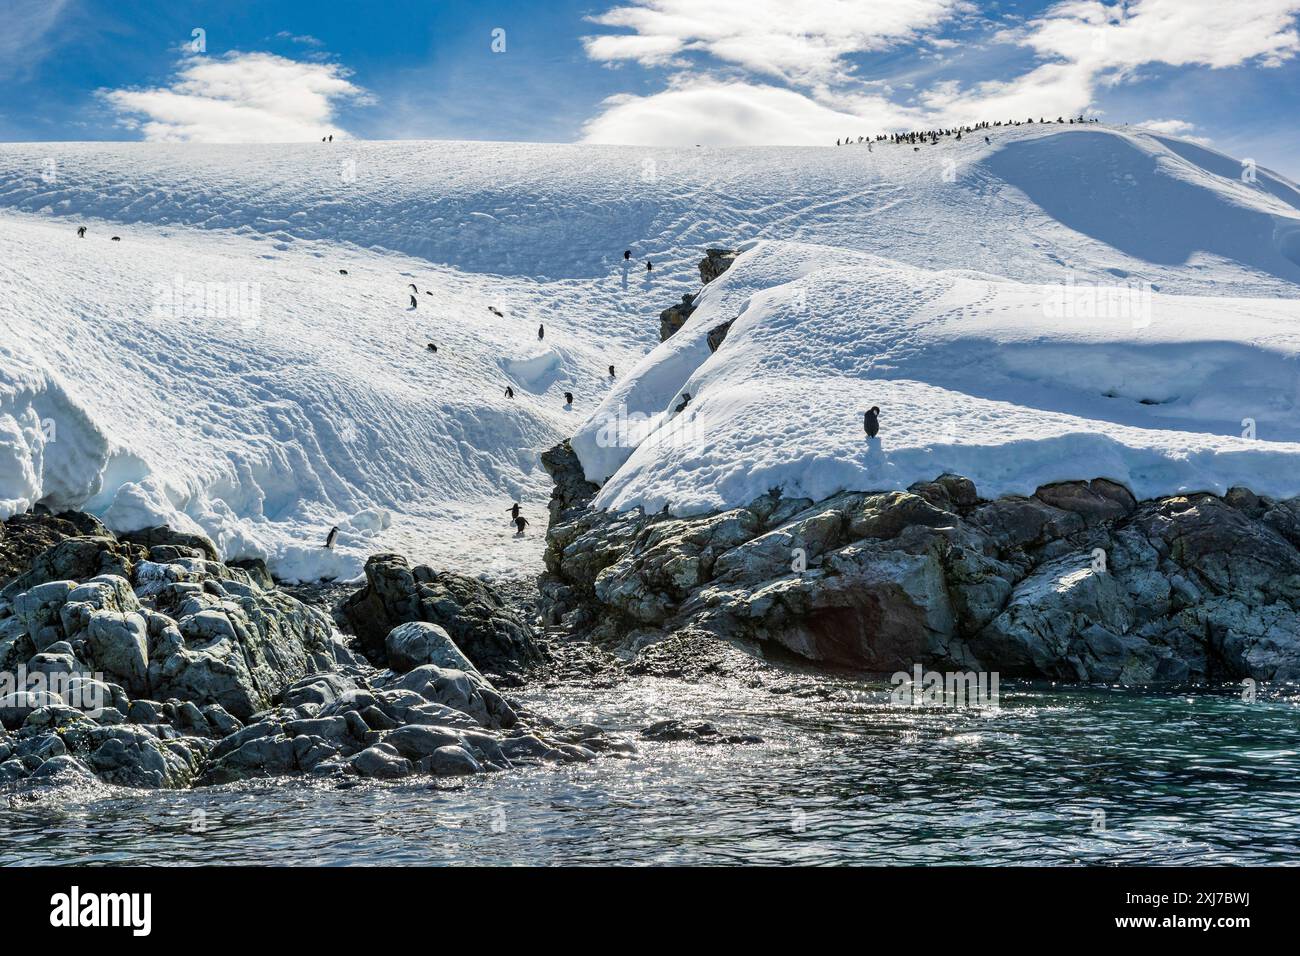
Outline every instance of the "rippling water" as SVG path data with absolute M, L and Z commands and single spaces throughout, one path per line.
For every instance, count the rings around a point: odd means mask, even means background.
M 638 757 L 561 768 L 531 769 L 457 781 L 338 786 L 299 778 L 177 793 L 122 791 L 11 799 L 0 815 L 4 863 L 551 864 L 615 863 L 904 864 L 964 863 L 1159 864 L 1295 863 L 1300 860 L 1300 702 L 1293 691 L 1246 703 L 1231 693 L 1169 694 L 1002 685 L 1000 710 L 936 711 L 890 708 L 885 685 L 830 681 L 831 698 L 696 686 L 648 678 L 612 689 L 531 690 L 518 696 L 539 712 L 631 732 L 662 716 L 684 716 L 763 736 L 763 745 L 706 747 L 688 743 L 644 743 Z M 197 810 L 206 814 L 206 831 L 191 831 Z

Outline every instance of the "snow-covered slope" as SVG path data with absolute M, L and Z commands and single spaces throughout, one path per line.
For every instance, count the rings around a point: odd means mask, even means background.
M 355 575 L 365 554 L 388 546 L 451 567 L 507 576 L 536 570 L 549 484 L 536 453 L 572 434 L 591 478 L 610 478 L 602 502 L 690 511 L 736 503 L 778 484 L 816 497 L 842 487 L 895 487 L 949 468 L 971 475 L 985 492 L 1031 488 L 1045 480 L 1108 474 L 1145 493 L 1242 483 L 1264 490 L 1299 492 L 1295 416 L 1300 193 L 1263 168 L 1243 183 L 1237 161 L 1182 141 L 1130 131 L 1052 126 L 1011 128 L 936 146 L 696 150 L 454 143 L 364 143 L 270 146 L 51 143 L 0 147 L 0 515 L 40 502 L 90 507 L 120 529 L 164 520 L 203 527 L 230 556 L 265 553 L 283 576 Z M 686 329 L 657 346 L 657 311 L 699 285 L 695 265 L 707 244 L 749 249 L 707 290 Z M 1137 292 L 1137 313 L 1104 321 L 1056 314 L 1056 283 L 1083 288 L 1149 282 L 1155 293 Z M 257 298 L 257 309 L 223 319 L 165 297 L 178 280 Z M 516 499 L 535 523 L 523 539 L 511 536 L 504 511 Z M 859 413 L 882 406 L 880 443 L 864 443 Z M 707 329 L 740 315 L 720 352 L 709 356 Z M 318 546 L 334 523 L 343 527 L 337 552 Z M 696 399 L 661 429 L 683 390 Z M 1256 440 L 1241 439 L 1242 418 L 1256 421 Z

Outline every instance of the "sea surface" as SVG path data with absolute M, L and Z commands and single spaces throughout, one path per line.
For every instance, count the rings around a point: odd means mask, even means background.
M 1300 862 L 1300 697 L 1295 688 L 1267 690 L 1248 703 L 1237 688 L 1180 694 L 1001 684 L 997 708 L 910 708 L 892 704 L 888 682 L 826 679 L 811 693 L 787 694 L 641 678 L 612 689 L 531 689 L 515 696 L 535 710 L 566 721 L 589 721 L 632 734 L 658 717 L 709 720 L 722 731 L 758 734 L 765 742 L 746 746 L 641 742 L 639 756 L 438 781 L 428 779 L 348 786 L 296 777 L 176 793 L 103 789 L 0 796 L 0 858 L 6 864 L 193 864 L 236 863 L 312 865 L 418 864 L 543 865 L 608 864 L 1292 864 Z

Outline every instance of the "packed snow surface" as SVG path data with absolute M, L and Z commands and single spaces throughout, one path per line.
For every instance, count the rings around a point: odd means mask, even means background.
M 773 488 L 816 499 L 843 488 L 896 488 L 952 470 L 972 477 L 985 495 L 1029 491 L 1046 481 L 1106 475 L 1142 496 L 1244 484 L 1266 494 L 1299 494 L 1300 192 L 1287 180 L 1188 142 L 1129 130 L 1050 126 L 1003 128 L 941 145 L 697 150 L 464 143 L 363 143 L 295 145 L 60 144 L 0 145 L 0 517 L 40 503 L 91 509 L 120 531 L 163 522 L 207 532 L 228 557 L 264 555 L 282 578 L 355 577 L 366 554 L 389 548 L 444 567 L 503 577 L 537 571 L 550 486 L 537 454 L 570 435 L 604 506 L 693 513 L 744 503 Z M 657 312 L 700 286 L 695 266 L 707 245 L 743 249 L 733 268 L 705 288 L 686 327 L 659 345 Z M 505 513 L 516 500 L 533 525 L 516 538 Z M 862 411 L 880 406 L 880 436 L 864 437 Z M 720 350 L 710 353 L 707 332 L 734 319 Z M 337 548 L 320 546 L 337 524 Z

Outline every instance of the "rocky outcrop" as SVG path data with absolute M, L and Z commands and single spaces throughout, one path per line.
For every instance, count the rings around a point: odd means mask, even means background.
M 711 353 L 717 351 L 725 340 L 734 320 L 730 320 L 711 329 L 708 334 L 706 340 Z
M 387 637 L 396 626 L 412 622 L 423 622 L 440 627 L 475 667 L 495 680 L 515 683 L 525 669 L 544 660 L 528 624 L 507 607 L 491 586 L 466 576 L 422 566 L 411 567 L 401 555 L 381 554 L 372 556 L 365 566 L 366 586 L 346 601 L 342 610 L 358 638 L 363 651 L 374 663 L 389 664 Z
M 570 505 L 553 510 L 542 590 L 548 620 L 583 629 L 595 640 L 634 637 L 639 645 L 656 645 L 665 635 L 702 634 L 794 654 L 811 660 L 875 671 L 909 670 L 913 665 L 999 671 L 1003 675 L 1132 684 L 1250 678 L 1276 681 L 1300 676 L 1300 500 L 1272 501 L 1237 488 L 1224 497 L 1199 494 L 1139 502 L 1122 486 L 1104 479 L 1046 485 L 1031 496 L 983 500 L 965 477 L 945 475 L 902 492 L 844 493 L 819 502 L 770 495 L 728 512 L 685 519 L 635 512 L 615 514 Z
M 660 342 L 665 341 L 679 330 L 689 318 L 695 309 L 693 294 L 683 294 L 680 302 L 660 312 Z
M 512 706 L 468 654 L 502 667 L 541 658 L 525 626 L 481 582 L 410 568 L 394 555 L 377 556 L 368 588 L 352 606 L 353 619 L 368 633 L 383 629 L 394 614 L 411 613 L 418 619 L 393 628 L 380 639 L 395 668 L 380 671 L 354 655 L 328 614 L 278 590 L 259 562 L 237 567 L 210 560 L 201 544 L 152 532 L 144 544 L 123 543 L 100 526 L 84 525 L 92 534 L 61 538 L 31 561 L 0 598 L 0 785 L 23 786 L 78 784 L 181 788 L 287 774 L 388 779 L 418 774 L 457 775 L 510 769 L 521 764 L 592 759 L 599 752 L 627 753 L 631 742 L 585 727 L 569 731 Z M 376 623 L 363 617 L 369 607 L 385 617 Z M 413 583 L 406 593 L 393 583 L 404 576 Z
M 721 275 L 733 264 L 739 254 L 734 250 L 715 248 L 708 248 L 705 257 L 699 262 L 699 270 L 702 283 L 707 284 Z

